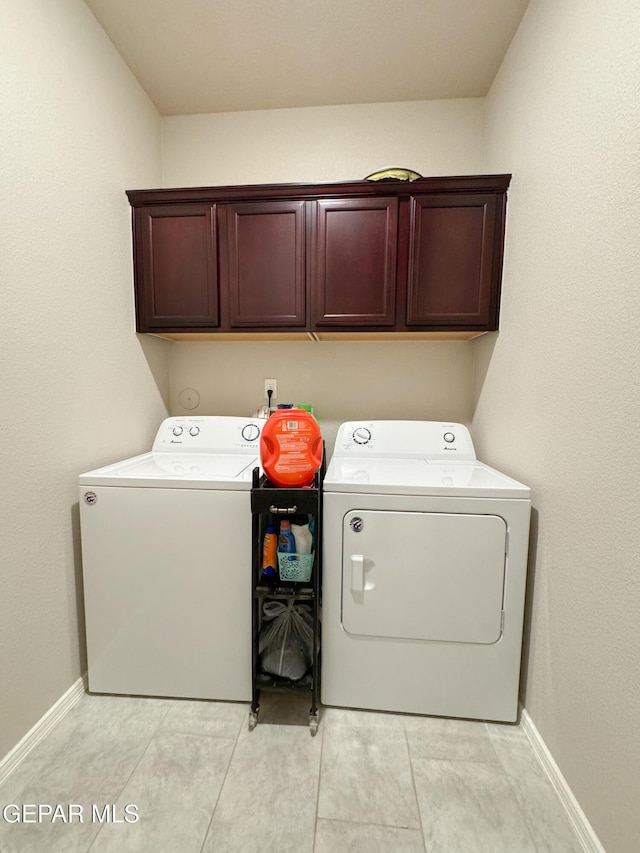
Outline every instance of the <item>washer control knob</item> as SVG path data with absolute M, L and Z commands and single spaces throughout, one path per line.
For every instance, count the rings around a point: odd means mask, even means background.
M 259 437 L 260 433 L 259 427 L 255 424 L 246 424 L 242 429 L 241 433 L 244 440 L 249 441 L 255 441 Z
M 450 443 L 454 442 L 455 440 L 455 435 L 450 432 L 446 432 L 443 437 L 445 442 Z
M 174 436 L 178 436 L 182 435 L 183 431 L 183 427 L 181 426 L 174 426 L 172 430 L 172 432 Z
M 190 427 L 189 431 L 189 435 L 193 436 L 194 437 L 200 434 L 200 427 L 194 425 L 194 426 Z
M 363 445 L 367 444 L 371 439 L 372 435 L 369 429 L 365 427 L 358 427 L 353 434 L 353 438 L 356 444 Z

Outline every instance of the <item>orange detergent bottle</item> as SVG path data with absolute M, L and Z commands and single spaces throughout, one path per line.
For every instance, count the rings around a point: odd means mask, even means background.
M 318 423 L 309 412 L 295 408 L 283 409 L 276 411 L 267 421 L 262 430 L 260 441 L 261 464 L 268 479 L 275 485 L 281 487 L 301 487 L 312 483 L 316 472 L 321 465 L 323 452 L 322 437 Z

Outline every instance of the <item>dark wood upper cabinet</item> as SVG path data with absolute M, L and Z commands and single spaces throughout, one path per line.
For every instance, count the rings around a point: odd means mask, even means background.
M 138 331 L 152 331 L 156 329 L 191 328 L 214 328 L 218 326 L 218 277 L 215 217 L 215 205 L 208 203 L 168 204 L 135 209 L 134 236 L 137 323 Z
M 498 328 L 507 189 L 511 175 L 423 178 L 412 182 L 360 181 L 329 184 L 289 184 L 127 191 L 133 210 L 137 330 L 185 339 L 199 335 L 270 335 L 329 338 L 341 335 L 468 338 Z
M 496 195 L 420 195 L 411 199 L 411 211 L 407 311 L 407 326 L 460 325 L 458 326 L 487 327 L 492 320 L 492 288 L 494 280 L 494 252 L 498 199 Z
M 305 299 L 305 201 L 266 201 L 223 205 L 220 210 L 220 234 L 225 237 L 225 251 L 221 253 L 221 278 L 226 289 L 229 329 L 265 327 L 304 328 L 306 320 Z
M 396 266 L 398 218 L 398 199 L 393 197 L 336 199 L 316 201 L 311 253 L 311 290 L 314 306 L 314 328 L 339 328 L 347 326 L 393 327 L 395 320 Z

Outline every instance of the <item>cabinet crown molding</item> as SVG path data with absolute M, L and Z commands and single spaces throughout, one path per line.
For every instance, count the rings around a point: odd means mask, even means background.
M 495 174 L 489 175 L 426 177 L 410 182 L 373 182 L 365 180 L 342 182 L 312 183 L 279 183 L 176 188 L 142 189 L 127 189 L 126 193 L 133 207 L 162 204 L 174 204 L 178 202 L 204 202 L 249 201 L 263 199 L 314 199 L 369 196 L 390 196 L 407 198 L 418 193 L 441 193 L 506 192 L 510 184 L 512 174 Z

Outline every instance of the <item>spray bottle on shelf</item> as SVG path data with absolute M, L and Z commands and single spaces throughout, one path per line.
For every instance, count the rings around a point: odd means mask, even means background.
M 277 538 L 274 526 L 267 526 L 263 542 L 263 554 L 262 571 L 264 576 L 269 577 L 275 577 L 277 570 Z
M 296 554 L 296 547 L 290 521 L 285 519 L 280 522 L 280 532 L 278 538 L 278 551 L 281 553 Z

